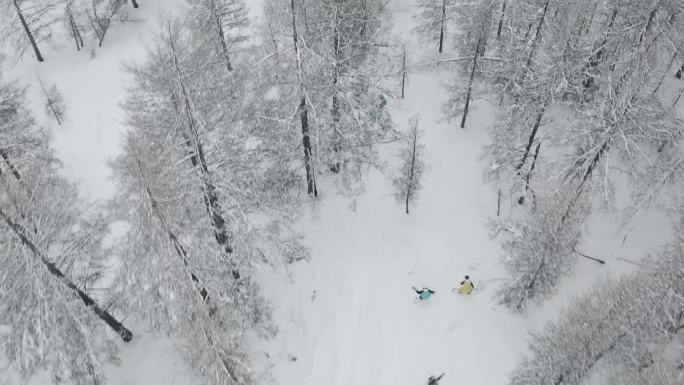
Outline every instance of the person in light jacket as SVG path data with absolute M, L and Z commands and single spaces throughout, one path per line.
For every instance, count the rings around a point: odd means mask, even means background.
M 461 286 L 458 290 L 459 294 L 471 294 L 474 289 L 474 285 L 470 280 L 468 275 L 466 275 L 464 280 L 461 282 Z

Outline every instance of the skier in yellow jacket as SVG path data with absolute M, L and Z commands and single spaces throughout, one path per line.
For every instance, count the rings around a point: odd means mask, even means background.
M 474 284 L 469 280 L 469 276 L 467 275 L 466 274 L 464 281 L 461 282 L 461 286 L 458 290 L 459 294 L 471 294 L 474 289 Z

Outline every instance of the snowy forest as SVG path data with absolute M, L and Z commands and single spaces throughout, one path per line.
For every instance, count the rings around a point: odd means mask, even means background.
M 0 11 L 0 384 L 212 384 L 471 385 L 676 385 L 684 383 L 684 150 L 679 144 L 684 131 L 684 0 L 1 0 Z

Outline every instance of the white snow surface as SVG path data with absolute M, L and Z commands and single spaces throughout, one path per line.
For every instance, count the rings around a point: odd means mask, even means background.
M 581 251 L 608 260 L 605 266 L 580 258 L 574 275 L 564 280 L 556 296 L 520 316 L 497 305 L 492 293 L 505 278 L 498 241 L 489 237 L 484 226 L 496 212 L 495 188 L 483 182 L 482 146 L 488 142 L 487 129 L 496 120 L 496 109 L 484 100 L 474 102 L 465 130 L 443 120 L 441 107 L 447 97 L 441 83 L 451 79 L 447 72 L 410 73 L 405 99 L 389 102 L 398 128 L 406 129 L 409 116 L 418 113 L 428 155 L 424 187 L 409 216 L 392 196 L 390 177 L 373 170 L 366 178 L 367 190 L 355 200 L 335 194 L 332 180 L 320 182 L 321 197 L 307 208 L 299 224 L 312 253 L 311 261 L 290 265 L 286 271 L 263 266 L 258 275 L 265 295 L 273 304 L 279 336 L 268 341 L 250 338 L 255 371 L 269 369 L 262 382 L 283 385 L 368 385 L 425 384 L 429 375 L 446 373 L 440 385 L 470 384 L 494 385 L 507 383 L 507 376 L 527 351 L 528 332 L 540 329 L 546 321 L 555 319 L 567 301 L 599 279 L 615 276 L 634 269 L 634 265 L 617 258 L 637 260 L 671 238 L 666 221 L 657 213 L 644 211 L 625 227 L 618 226 L 618 215 L 598 212 L 587 225 Z M 122 64 L 143 59 L 145 42 L 160 12 L 167 12 L 179 1 L 145 0 L 136 16 L 142 21 L 114 28 L 93 59 L 87 50 L 77 54 L 67 47 L 45 52 L 46 62 L 39 65 L 27 54 L 12 73 L 31 87 L 30 96 L 40 123 L 47 124 L 36 74 L 48 85 L 56 82 L 67 102 L 67 121 L 63 127 L 54 127 L 54 147 L 64 164 L 64 174 L 80 183 L 82 195 L 91 201 L 111 198 L 114 189 L 106 161 L 120 152 L 121 134 L 126 130 L 120 104 L 124 99 L 128 79 Z M 121 344 L 121 364 L 107 368 L 108 383 L 118 385 L 195 384 L 166 336 L 146 333 L 144 326 L 132 324 L 136 337 L 130 344 Z M 408 41 L 411 63 L 427 60 L 411 34 L 414 0 L 393 0 L 389 3 L 395 15 L 395 33 Z M 476 295 L 464 296 L 451 292 L 468 273 L 477 287 Z M 427 302 L 417 303 L 411 286 L 432 288 L 437 293 Z M 393 151 L 384 151 L 388 171 L 397 163 Z M 247 1 L 255 10 L 260 1 Z M 501 215 L 511 215 L 506 208 Z
M 16 64 L 10 59 L 5 64 L 10 66 L 4 74 L 3 78 L 18 78 L 22 83 L 31 85 L 28 95 L 38 122 L 53 129 L 53 147 L 64 165 L 63 174 L 79 183 L 82 196 L 91 201 L 112 198 L 115 189 L 107 162 L 120 153 L 122 134 L 126 130 L 125 119 L 120 104 L 125 101 L 127 86 L 131 80 L 124 67 L 144 59 L 146 52 L 145 48 L 157 26 L 158 17 L 177 10 L 183 0 L 141 0 L 139 9 L 130 8 L 129 15 L 133 21 L 122 25 L 114 25 L 105 37 L 102 47 L 97 47 L 97 40 L 91 36 L 84 40 L 85 47 L 77 53 L 71 40 L 61 38 L 59 46 L 44 44 L 40 47 L 46 62 L 38 63 L 30 50 Z M 49 89 L 54 83 L 65 98 L 66 116 L 63 126 L 59 126 L 44 113 L 45 100 L 38 82 L 39 77 Z
M 325 196 L 306 213 L 301 225 L 312 254 L 312 261 L 291 267 L 285 280 L 280 273 L 264 272 L 261 281 L 265 294 L 274 302 L 276 323 L 282 328 L 274 341 L 254 344 L 267 356 L 276 385 L 374 385 L 425 384 L 429 376 L 445 372 L 441 385 L 463 384 L 502 385 L 526 352 L 529 332 L 540 330 L 547 321 L 554 320 L 569 301 L 597 281 L 632 271 L 637 266 L 617 258 L 636 261 L 671 238 L 668 223 L 659 213 L 647 210 L 638 214 L 627 226 L 619 226 L 619 215 L 597 211 L 586 226 L 581 251 L 606 260 L 606 266 L 580 257 L 574 274 L 564 280 L 555 297 L 519 316 L 498 305 L 492 295 L 507 276 L 500 262 L 501 252 L 498 241 L 490 238 L 486 230 L 487 221 L 496 215 L 496 194 L 493 186 L 484 184 L 482 175 L 487 166 L 481 159 L 484 144 L 488 143 L 487 129 L 496 121 L 496 108 L 482 99 L 473 104 L 464 130 L 455 122 L 445 122 L 441 107 L 447 98 L 442 83 L 452 80 L 448 72 L 410 73 L 405 99 L 391 102 L 393 119 L 399 128 L 406 131 L 410 115 L 419 114 L 428 156 L 428 166 L 419 199 L 406 216 L 403 205 L 393 200 L 390 180 L 376 171 L 366 177 L 367 191 L 355 201 L 325 194 L 334 190 L 332 182 L 319 186 Z M 395 15 L 395 35 L 409 42 L 410 63 L 430 62 L 435 56 L 411 35 L 414 1 L 398 0 L 390 2 Z M 464 296 L 451 292 L 468 273 L 477 288 L 476 295 Z M 416 304 L 411 286 L 432 288 L 437 293 L 426 302 Z M 512 215 L 510 205 L 504 202 L 501 216 Z M 386 157 L 390 171 L 396 162 L 391 153 Z

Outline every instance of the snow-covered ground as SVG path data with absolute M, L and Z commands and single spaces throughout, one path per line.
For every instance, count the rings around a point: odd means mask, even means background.
M 488 142 L 487 130 L 496 120 L 495 108 L 486 101 L 475 102 L 464 131 L 455 123 L 444 122 L 441 107 L 447 97 L 440 84 L 451 79 L 446 72 L 410 74 L 405 99 L 393 103 L 393 119 L 404 131 L 412 114 L 420 115 L 429 164 L 420 198 L 407 216 L 402 205 L 393 200 L 390 181 L 377 172 L 367 176 L 368 190 L 354 203 L 355 211 L 349 210 L 349 199 L 327 195 L 305 215 L 302 228 L 312 252 L 312 261 L 291 268 L 292 283 L 273 273 L 265 273 L 262 280 L 265 291 L 276 307 L 276 320 L 281 329 L 277 339 L 260 347 L 274 364 L 272 371 L 277 385 L 366 385 L 425 384 L 429 375 L 447 373 L 440 384 L 506 384 L 507 376 L 526 351 L 529 334 L 557 316 L 559 311 L 573 297 L 598 279 L 615 276 L 634 269 L 634 265 L 617 258 L 636 260 L 670 238 L 666 223 L 658 213 L 644 212 L 622 229 L 617 215 L 597 212 L 586 226 L 582 251 L 607 260 L 606 266 L 584 259 L 578 260 L 576 274 L 565 280 L 556 298 L 530 310 L 526 316 L 516 315 L 497 305 L 491 295 L 506 276 L 500 261 L 500 247 L 487 235 L 486 222 L 496 214 L 496 196 L 493 187 L 483 184 L 482 146 Z M 396 34 L 411 42 L 414 62 L 426 61 L 409 33 L 414 1 L 393 1 Z M 468 273 L 478 289 L 477 295 L 467 297 L 451 292 Z M 438 293 L 426 303 L 415 303 L 411 285 L 432 287 Z M 333 191 L 333 185 L 323 185 L 321 191 Z M 504 208 L 502 215 L 507 216 L 511 211 Z
M 150 40 L 159 16 L 177 9 L 182 0 L 146 0 L 138 9 L 130 11 L 130 16 L 134 21 L 121 26 L 115 26 L 107 33 L 102 47 L 97 47 L 97 40 L 90 38 L 84 41 L 85 47 L 78 53 L 70 40 L 62 40 L 63 46 L 41 46 L 46 61 L 40 64 L 27 52 L 16 66 L 12 66 L 4 76 L 10 78 L 18 78 L 23 84 L 31 84 L 29 95 L 37 119 L 40 123 L 53 128 L 53 147 L 64 164 L 64 174 L 80 183 L 82 196 L 90 200 L 101 200 L 113 197 L 114 187 L 107 161 L 119 153 L 122 132 L 126 130 L 124 118 L 120 104 L 125 100 L 127 84 L 130 80 L 124 66 L 145 59 L 145 46 Z M 61 127 L 44 113 L 44 97 L 38 82 L 39 77 L 48 87 L 55 84 L 66 100 L 66 119 Z
M 576 273 L 565 280 L 556 297 L 520 316 L 498 306 L 492 296 L 497 286 L 505 279 L 498 242 L 487 235 L 486 223 L 496 212 L 496 194 L 482 179 L 481 147 L 488 142 L 487 129 L 496 119 L 496 109 L 484 100 L 475 102 L 465 130 L 442 120 L 441 104 L 447 99 L 441 83 L 450 79 L 446 73 L 434 72 L 410 74 L 405 99 L 390 102 L 397 127 L 405 129 L 410 115 L 419 114 L 429 161 L 421 196 L 408 216 L 392 197 L 389 178 L 374 170 L 366 178 L 367 190 L 353 202 L 335 194 L 332 180 L 321 182 L 322 197 L 306 209 L 299 225 L 313 254 L 311 261 L 294 264 L 286 271 L 263 267 L 259 277 L 265 294 L 272 302 L 280 332 L 273 341 L 252 340 L 256 365 L 270 366 L 272 378 L 277 385 L 372 385 L 423 384 L 431 374 L 447 373 L 441 384 L 505 384 L 507 376 L 526 351 L 529 331 L 538 330 L 547 320 L 554 319 L 567 300 L 599 279 L 624 273 L 635 266 L 618 258 L 636 260 L 668 239 L 670 233 L 659 230 L 665 222 L 656 214 L 644 211 L 622 229 L 615 214 L 596 213 L 586 228 L 582 251 L 607 260 L 606 266 L 579 258 Z M 65 165 L 64 174 L 81 182 L 82 196 L 95 200 L 111 198 L 113 187 L 106 161 L 118 153 L 120 137 L 126 126 L 119 105 L 124 99 L 127 79 L 123 65 L 144 58 L 145 44 L 160 12 L 175 8 L 169 0 L 148 0 L 136 15 L 142 21 L 113 29 L 93 59 L 87 49 L 76 55 L 67 48 L 46 53 L 46 63 L 37 64 L 27 55 L 12 72 L 31 87 L 30 95 L 40 121 L 47 124 L 37 83 L 38 73 L 46 84 L 56 83 L 67 101 L 67 120 L 63 127 L 54 127 L 54 147 Z M 145 385 L 190 383 L 167 337 L 144 333 L 138 327 L 135 341 L 121 346 L 121 365 L 107 369 L 110 384 Z M 418 43 L 409 39 L 414 0 L 393 0 L 396 34 L 410 41 L 413 63 L 422 60 Z M 475 296 L 463 296 L 451 293 L 465 273 L 471 275 L 478 290 Z M 411 286 L 430 286 L 437 294 L 426 303 L 415 303 Z M 395 161 L 390 151 L 385 159 L 391 171 Z M 255 9 L 258 2 L 246 2 Z
M 507 376 L 525 352 L 530 331 L 537 330 L 548 320 L 555 319 L 560 309 L 576 294 L 602 277 L 609 277 L 631 270 L 634 266 L 616 258 L 638 259 L 647 250 L 668 239 L 669 234 L 648 224 L 664 224 L 659 216 L 650 213 L 639 217 L 621 232 L 615 216 L 598 213 L 587 227 L 583 251 L 607 259 L 606 266 L 584 259 L 578 260 L 577 273 L 565 281 L 557 297 L 521 316 L 497 305 L 491 295 L 506 276 L 500 261 L 500 250 L 496 241 L 489 238 L 486 229 L 487 220 L 496 214 L 496 195 L 491 186 L 483 185 L 480 154 L 487 141 L 486 128 L 494 122 L 495 112 L 489 102 L 476 102 L 465 131 L 442 121 L 440 106 L 445 97 L 440 87 L 441 73 L 412 74 L 405 100 L 398 104 L 394 120 L 406 129 L 409 114 L 420 113 L 430 165 L 419 200 L 407 216 L 402 205 L 394 201 L 389 180 L 376 172 L 368 176 L 368 191 L 356 201 L 354 211 L 350 210 L 348 198 L 325 196 L 305 217 L 302 228 L 312 252 L 312 260 L 290 268 L 293 283 L 274 273 L 265 273 L 262 282 L 267 296 L 274 302 L 277 322 L 281 329 L 277 339 L 260 347 L 275 364 L 272 369 L 276 384 L 291 385 L 364 385 L 425 384 L 430 374 L 447 373 L 441 384 L 505 384 Z M 469 297 L 452 293 L 465 274 L 469 274 L 478 289 L 477 294 Z M 425 303 L 415 303 L 411 285 L 431 287 L 438 293 Z M 334 187 L 323 185 L 321 191 L 331 191 Z

